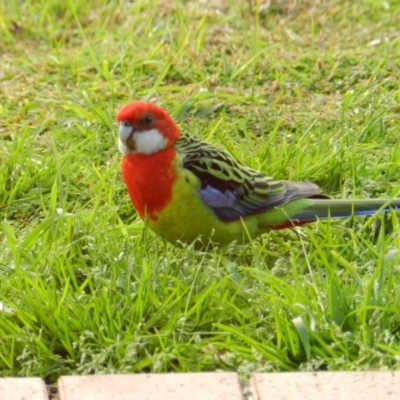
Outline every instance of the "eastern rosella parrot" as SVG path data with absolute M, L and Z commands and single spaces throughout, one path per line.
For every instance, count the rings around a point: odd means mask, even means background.
M 309 182 L 293 182 L 275 179 L 240 164 L 226 152 L 186 134 L 181 134 L 180 130 L 169 114 L 155 104 L 135 101 L 122 108 L 118 113 L 119 135 L 118 147 L 123 155 L 122 173 L 131 201 L 140 216 L 154 232 L 171 242 L 180 241 L 190 243 L 199 239 L 205 244 L 211 242 L 218 245 L 225 245 L 234 241 L 244 243 L 267 231 L 302 225 L 321 219 L 346 217 L 354 215 L 371 215 L 378 211 L 387 211 L 391 208 L 400 209 L 400 199 L 389 200 L 377 199 L 336 200 L 322 194 L 318 186 Z

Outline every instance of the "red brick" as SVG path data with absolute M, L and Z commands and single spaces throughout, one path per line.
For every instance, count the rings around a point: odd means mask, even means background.
M 396 399 L 400 399 L 400 372 L 380 371 L 371 371 L 369 372 L 329 372 L 307 373 L 274 373 L 256 374 L 251 377 L 250 384 L 253 400 L 285 400 L 304 399 L 345 400 Z
M 63 376 L 58 381 L 60 400 L 161 400 L 242 400 L 241 388 L 238 375 L 234 373 L 171 373 L 169 374 L 147 374 L 113 375 L 69 376 Z
M 0 378 L 0 400 L 47 400 L 48 398 L 45 385 L 43 381 L 39 378 Z

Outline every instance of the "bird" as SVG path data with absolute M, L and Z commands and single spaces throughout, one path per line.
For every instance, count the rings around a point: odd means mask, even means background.
M 310 223 L 320 219 L 339 218 L 354 216 L 369 216 L 379 211 L 387 212 L 392 209 L 400 209 L 400 199 L 334 199 L 322 193 L 321 188 L 312 182 L 295 182 L 275 179 L 240 163 L 224 150 L 181 131 L 171 116 L 161 107 L 150 102 L 133 101 L 120 109 L 116 117 L 119 133 L 118 148 L 122 155 L 121 173 L 131 201 L 139 215 L 153 232 L 169 241 L 190 244 L 197 241 L 201 247 L 211 245 L 224 246 L 233 242 L 244 244 L 269 231 L 295 227 Z

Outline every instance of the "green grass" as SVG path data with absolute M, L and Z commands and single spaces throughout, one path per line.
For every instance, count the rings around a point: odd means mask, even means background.
M 1 71 L 0 102 L 0 375 L 5 376 L 42 376 L 52 383 L 62 374 L 222 370 L 239 372 L 244 379 L 256 371 L 398 369 L 400 353 L 400 231 L 398 216 L 320 222 L 300 229 L 273 232 L 244 247 L 230 247 L 202 252 L 190 247 L 172 246 L 143 228 L 131 206 L 120 176 L 114 119 L 118 108 L 134 99 L 154 100 L 172 113 L 184 129 L 230 151 L 239 161 L 281 179 L 314 181 L 335 197 L 400 197 L 400 90 L 398 84 L 400 76 L 400 6 L 396 0 L 301 2 L 275 0 L 268 9 L 259 8 L 263 2 L 212 1 L 208 2 L 160 1 L 34 1 L 0 0 Z

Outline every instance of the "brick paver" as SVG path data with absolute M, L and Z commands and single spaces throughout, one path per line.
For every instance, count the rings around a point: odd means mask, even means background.
M 251 377 L 250 384 L 253 400 L 292 400 L 296 399 L 308 400 L 306 399 L 343 400 L 400 399 L 400 372 L 380 371 L 372 372 L 329 372 L 307 373 L 280 373 L 256 374 Z
M 0 400 L 47 400 L 48 398 L 45 385 L 43 381 L 39 378 L 0 378 Z
M 186 373 L 107 375 L 73 376 L 63 376 L 58 380 L 60 400 L 195 400 L 243 400 L 242 390 L 237 373 L 215 373 Z M 341 400 L 400 399 L 400 372 L 382 371 L 368 372 L 334 372 L 300 373 L 295 372 L 281 373 L 270 373 L 256 374 L 252 376 L 249 383 L 252 400 L 287 400 L 308 399 Z M 44 383 L 40 378 L 0 378 L 0 400 L 49 400 Z
M 242 391 L 237 373 L 220 373 L 185 373 L 151 374 L 107 375 L 77 376 L 64 376 L 59 379 L 58 383 L 61 400 L 168 400 L 242 400 Z

